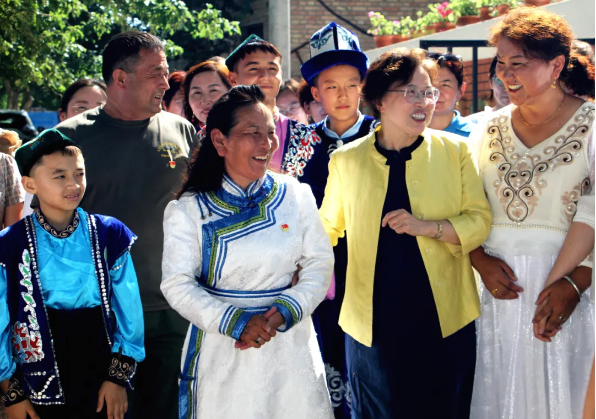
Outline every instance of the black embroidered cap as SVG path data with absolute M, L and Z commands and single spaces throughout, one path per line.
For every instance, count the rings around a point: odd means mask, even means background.
M 48 129 L 39 134 L 34 140 L 25 144 L 18 148 L 15 154 L 15 158 L 20 172 L 22 176 L 28 176 L 30 171 L 33 166 L 42 156 L 50 154 L 54 151 L 57 151 L 67 146 L 72 146 L 79 147 L 76 143 L 59 131 L 55 129 Z

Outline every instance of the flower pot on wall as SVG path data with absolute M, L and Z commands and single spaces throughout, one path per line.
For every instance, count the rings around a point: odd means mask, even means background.
M 551 3 L 551 1 L 549 0 L 525 0 L 525 3 L 528 5 L 537 6 L 541 6 L 546 5 Z
M 413 39 L 418 38 L 425 35 L 425 32 L 421 30 L 420 31 L 416 31 L 412 30 L 410 33 L 410 39 Z
M 434 24 L 435 30 L 435 32 L 443 32 L 448 30 L 455 29 L 455 24 L 451 22 L 440 22 Z
M 479 8 L 480 16 L 480 21 L 484 21 L 489 20 L 493 17 L 490 16 L 491 9 L 492 8 L 484 6 L 486 7 L 481 7 Z
M 460 16 L 457 21 L 456 26 L 460 27 L 463 26 L 480 22 L 480 16 L 478 15 L 474 15 L 472 16 Z
M 393 35 L 392 38 L 392 43 L 394 44 L 406 41 L 410 39 L 410 37 L 406 35 Z
M 428 35 L 436 33 L 436 29 L 435 24 L 431 24 L 431 25 L 425 27 L 424 30 L 424 35 Z
M 510 6 L 505 4 L 501 4 L 503 5 L 499 5 L 495 6 L 496 11 L 497 9 L 498 15 L 498 16 L 502 16 L 506 14 L 510 10 Z
M 374 37 L 376 47 L 379 48 L 387 46 L 392 44 L 393 42 L 392 43 L 393 36 L 391 35 L 384 35 L 382 36 L 378 36 Z

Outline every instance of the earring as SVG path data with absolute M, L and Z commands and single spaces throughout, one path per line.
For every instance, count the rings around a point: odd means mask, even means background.
M 556 77 L 553 81 L 553 82 L 550 87 L 552 88 L 550 89 L 556 89 L 557 87 L 557 80 Z

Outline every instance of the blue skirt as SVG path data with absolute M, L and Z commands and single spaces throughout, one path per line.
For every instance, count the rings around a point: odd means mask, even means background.
M 364 346 L 346 334 L 346 353 L 351 395 L 352 419 L 469 419 L 476 356 L 476 340 L 475 321 L 452 335 L 429 342 L 428 337 L 412 336 L 401 344 L 394 347 Z M 419 332 L 424 333 L 422 326 Z

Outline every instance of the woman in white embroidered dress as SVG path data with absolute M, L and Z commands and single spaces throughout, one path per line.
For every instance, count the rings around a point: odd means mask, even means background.
M 272 114 L 263 103 L 264 95 L 257 86 L 236 86 L 214 104 L 207 119 L 206 136 L 177 201 L 171 202 L 166 209 L 164 223 L 163 292 L 170 305 L 191 323 L 183 350 L 180 386 L 180 418 L 297 418 L 312 419 L 333 417 L 321 358 L 310 314 L 323 299 L 330 284 L 333 256 L 331 245 L 320 220 L 312 191 L 292 178 L 267 171 L 268 164 L 278 145 Z M 292 278 L 298 264 L 302 267 L 297 284 L 291 288 Z
M 573 36 L 569 26 L 561 17 L 540 8 L 521 8 L 510 12 L 491 30 L 490 43 L 497 47 L 497 75 L 507 87 L 512 104 L 494 113 L 485 123 L 479 139 L 469 138 L 474 142 L 486 193 L 492 208 L 493 226 L 485 246 L 472 252 L 471 259 L 485 286 L 481 301 L 482 315 L 478 321 L 478 355 L 471 413 L 472 419 L 580 419 L 594 350 L 594 308 L 587 291 L 591 282 L 591 262 L 585 260 L 568 275 L 549 284 L 546 280 L 560 250 L 575 214 L 579 197 L 589 189 L 594 180 L 590 179 L 594 162 L 588 143 L 594 120 L 594 104 L 564 93 L 560 82 L 573 86 L 577 96 L 594 87 L 594 67 L 569 52 Z

